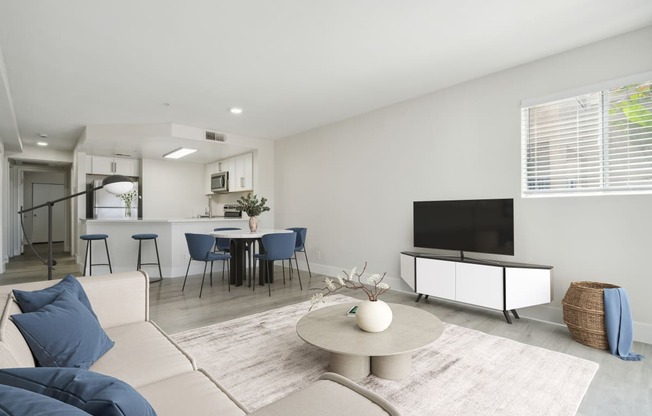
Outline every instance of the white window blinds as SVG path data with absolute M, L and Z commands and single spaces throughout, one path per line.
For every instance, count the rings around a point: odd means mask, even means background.
M 522 108 L 522 189 L 524 195 L 611 192 L 652 192 L 652 98 L 651 83 L 648 81 Z

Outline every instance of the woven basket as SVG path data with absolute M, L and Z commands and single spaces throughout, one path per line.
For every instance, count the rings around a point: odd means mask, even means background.
M 588 346 L 599 349 L 608 349 L 609 347 L 606 334 L 604 312 L 604 288 L 617 288 L 620 286 L 604 283 L 582 281 L 580 282 L 572 282 L 562 301 L 563 309 L 563 319 L 567 326 L 574 340 Z

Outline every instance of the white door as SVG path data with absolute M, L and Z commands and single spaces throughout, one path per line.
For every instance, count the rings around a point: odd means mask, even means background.
M 32 186 L 32 198 L 33 206 L 35 206 L 64 197 L 64 185 L 58 184 L 42 184 L 34 183 Z M 44 207 L 31 212 L 33 219 L 32 236 L 31 238 L 33 243 L 42 243 L 48 241 L 48 208 Z M 64 206 L 65 202 L 60 202 L 52 206 L 52 221 L 53 241 L 63 241 L 65 232 L 65 213 Z

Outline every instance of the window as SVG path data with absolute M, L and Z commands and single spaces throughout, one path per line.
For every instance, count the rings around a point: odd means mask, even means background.
M 637 83 L 529 106 L 522 106 L 522 190 L 524 196 L 621 192 L 652 192 L 652 98 L 651 81 Z

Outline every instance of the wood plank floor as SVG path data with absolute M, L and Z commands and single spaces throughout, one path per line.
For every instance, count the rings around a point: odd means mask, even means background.
M 607 352 L 584 346 L 572 340 L 566 327 L 525 319 L 515 320 L 511 326 L 505 322 L 501 312 L 492 311 L 435 299 L 415 303 L 416 295 L 390 291 L 382 297 L 389 302 L 405 304 L 426 310 L 438 316 L 442 321 L 478 330 L 487 333 L 597 362 L 600 367 L 577 413 L 582 416 L 607 415 L 638 416 L 643 415 L 652 415 L 652 345 L 635 343 L 633 351 L 650 357 L 641 362 L 627 362 L 612 356 Z M 221 266 L 216 264 L 212 287 L 206 278 L 202 299 L 198 298 L 201 276 L 190 276 L 184 292 L 180 292 L 184 279 L 167 279 L 150 285 L 150 317 L 168 333 L 174 333 L 236 318 L 307 300 L 313 292 L 306 288 L 308 280 L 307 272 L 302 272 L 304 290 L 300 291 L 296 276 L 284 286 L 281 279 L 280 267 L 276 269 L 279 279 L 273 286 L 271 298 L 267 293 L 267 288 L 259 287 L 255 292 L 246 286 L 228 288 L 221 278 Z M 11 259 L 5 274 L 0 275 L 0 285 L 45 279 L 47 274 L 45 266 L 40 265 L 31 253 Z M 60 246 L 56 246 L 55 258 L 60 259 L 54 277 L 59 278 L 70 272 L 79 277 L 80 269 L 66 253 L 61 253 Z M 323 276 L 313 274 L 311 288 L 322 287 Z M 360 293 L 348 291 L 347 295 L 362 298 Z M 95 274 L 106 273 L 100 269 Z M 39 246 L 39 251 L 47 249 Z M 155 276 L 154 270 L 149 270 Z

